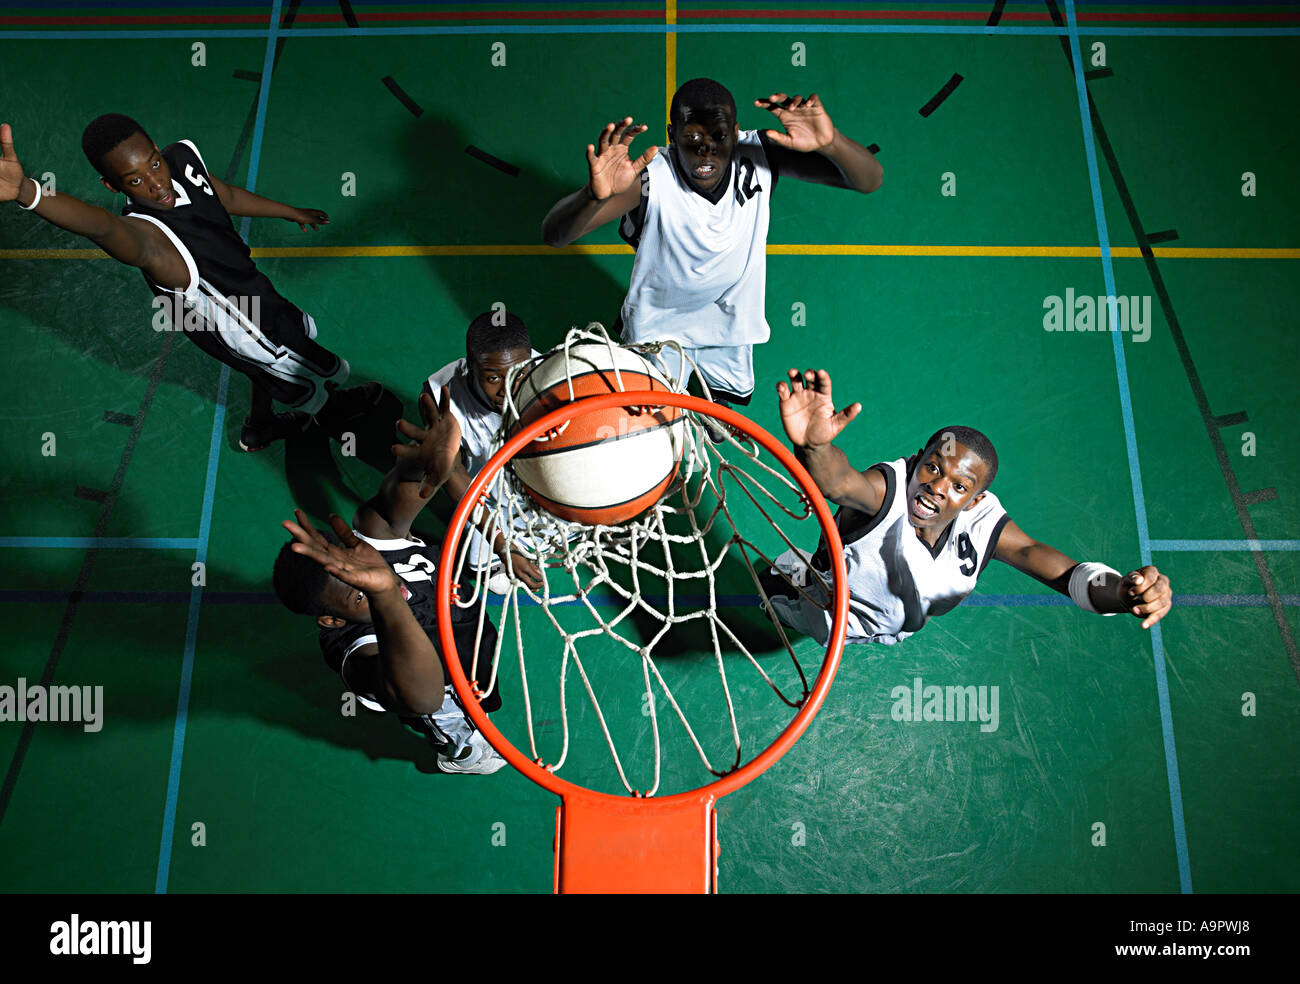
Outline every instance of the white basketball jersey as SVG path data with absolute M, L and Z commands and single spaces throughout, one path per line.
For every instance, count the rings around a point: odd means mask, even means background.
M 771 334 L 764 313 L 766 246 L 773 175 L 756 131 L 741 131 L 730 165 L 730 188 L 715 204 L 693 191 L 672 160 L 672 148 L 662 148 L 642 174 L 645 215 L 641 225 L 629 290 L 622 309 L 623 341 L 631 343 L 669 337 L 691 347 L 729 346 L 765 342 Z
M 462 444 L 467 472 L 472 477 L 477 474 L 491 457 L 493 442 L 502 422 L 502 415 L 479 394 L 467 367 L 467 359 L 462 358 L 443 367 L 428 378 L 427 384 L 437 402 L 443 385 L 449 386 L 451 412 L 458 422 L 462 432 Z
M 887 492 L 880 511 L 872 518 L 845 506 L 836 513 L 836 522 L 844 543 L 848 585 L 850 590 L 848 641 L 894 644 L 919 630 L 930 617 L 946 614 L 974 590 L 977 578 L 992 556 L 1008 516 L 995 495 L 988 491 L 977 505 L 960 512 L 932 547 L 919 538 L 908 518 L 907 485 L 907 458 L 872 466 L 886 478 Z M 813 566 L 826 569 L 823 551 L 819 550 Z

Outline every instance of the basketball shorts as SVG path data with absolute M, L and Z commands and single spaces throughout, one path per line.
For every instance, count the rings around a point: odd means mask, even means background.
M 341 384 L 348 378 L 350 370 L 347 362 L 316 342 L 316 325 L 311 316 L 293 307 L 291 313 L 279 320 L 273 339 L 268 331 L 259 337 L 240 331 L 186 331 L 185 335 L 206 353 L 248 377 L 253 383 L 268 392 L 273 399 L 294 409 L 314 416 L 330 398 L 326 383 Z

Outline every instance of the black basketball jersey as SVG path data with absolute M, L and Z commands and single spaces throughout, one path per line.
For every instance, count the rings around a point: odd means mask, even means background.
M 121 214 L 151 222 L 160 227 L 184 259 L 190 276 L 185 290 L 164 289 L 145 278 L 154 294 L 171 302 L 164 306 L 176 330 L 220 332 L 224 343 L 255 361 L 263 361 L 288 340 L 301 335 L 304 315 L 299 308 L 280 295 L 251 259 L 249 246 L 240 237 L 212 185 L 201 155 L 191 141 L 183 140 L 166 147 L 161 153 L 170 170 L 175 200 L 173 208 L 160 208 L 129 198 Z
M 446 665 L 438 630 L 436 596 L 436 561 L 441 549 L 439 545 L 429 546 L 413 536 L 403 540 L 378 540 L 356 533 L 358 537 L 373 546 L 401 579 L 408 605 Z M 364 644 L 377 641 L 373 626 L 369 624 L 349 623 L 341 628 L 321 628 L 318 639 L 325 662 L 342 677 L 357 696 L 378 705 L 375 685 L 377 678 L 372 667 L 355 666 L 348 659 L 350 654 Z M 454 637 L 461 665 L 467 677 L 473 677 L 473 658 L 478 630 L 479 611 L 482 597 L 471 609 L 451 605 Z M 486 670 L 495 649 L 497 634 L 490 618 L 485 618 L 480 646 L 479 675 L 486 683 Z M 483 710 L 490 712 L 497 710 L 502 702 L 496 689 L 482 701 Z M 474 585 L 466 584 L 461 587 L 462 597 L 469 597 Z

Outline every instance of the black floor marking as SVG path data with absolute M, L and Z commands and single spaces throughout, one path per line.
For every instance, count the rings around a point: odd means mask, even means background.
M 103 418 L 103 422 L 132 426 L 137 418 L 133 415 L 113 411 L 105 411 Z
M 1000 21 L 1002 15 L 1006 0 L 996 0 L 992 9 L 986 22 L 986 26 L 996 26 Z
M 233 77 L 237 79 L 255 82 L 260 84 L 262 73 L 242 69 L 238 69 L 233 72 Z
M 168 332 L 165 338 L 118 466 L 92 536 L 103 536 L 127 467 L 132 456 L 169 357 L 176 333 Z M 84 552 L 82 565 L 69 597 L 52 649 L 39 683 L 47 688 L 52 681 L 75 615 L 99 549 L 93 547 Z M 0 791 L 0 824 L 2 824 L 33 736 L 34 722 L 27 722 L 20 736 Z M 237 167 L 254 126 L 258 99 L 255 97 L 242 133 L 226 172 L 226 181 L 230 180 Z M 291 27 L 302 0 L 291 0 L 281 23 L 281 29 Z M 277 64 L 286 39 L 282 36 L 277 39 L 272 74 Z
M 1092 81 L 1104 78 L 1113 77 L 1114 73 L 1112 68 L 1107 67 L 1102 67 L 1085 72 L 1085 81 Z
M 1213 424 L 1218 427 L 1225 427 L 1248 422 L 1248 414 L 1245 412 L 1237 412 L 1229 414 L 1213 416 Z
M 466 145 L 465 153 L 513 177 L 518 176 L 520 169 L 516 166 L 500 159 L 472 145 Z
M 873 143 L 868 145 L 866 149 L 874 155 L 879 153 L 881 147 L 877 144 Z
M 348 26 L 354 28 L 359 26 L 357 19 L 348 0 L 338 0 L 338 4 L 341 10 L 344 19 Z
M 1277 498 L 1277 493 L 1275 488 L 1271 487 L 1267 487 L 1262 489 L 1243 494 L 1243 499 L 1247 505 L 1254 505 L 1273 500 Z
M 74 497 L 85 500 L 102 503 L 106 501 L 109 495 L 108 491 L 95 489 L 80 485 L 76 485 L 74 493 Z
M 98 538 L 104 535 L 119 494 L 127 468 L 132 457 L 172 348 L 176 333 L 168 332 L 164 340 L 113 478 L 106 493 L 100 493 L 102 506 L 92 536 Z M 75 615 L 90 577 L 98 549 L 93 547 L 84 552 L 81 566 L 67 601 L 51 651 L 38 684 L 47 689 L 52 682 Z M 24 724 L 0 792 L 0 824 L 2 824 L 34 733 L 35 722 L 28 721 Z
M 955 89 L 963 80 L 963 76 L 955 72 L 937 94 L 918 111 L 922 117 L 929 117 Z
M 1148 234 L 1146 237 L 1148 243 L 1155 244 L 1166 242 L 1175 241 L 1180 238 L 1176 230 L 1171 229 Z
M 1139 248 L 1210 440 L 1242 529 L 1247 539 L 1259 539 L 1248 509 L 1251 504 L 1241 490 L 1206 394 L 1153 253 L 1095 104 L 1087 92 L 1089 113 L 1098 148 L 1105 160 Z M 1264 551 L 1250 551 L 1296 679 L 1300 682 L 1300 652 Z M 1067 26 L 1055 0 L 1045 0 L 1054 25 L 1061 29 Z M 1058 38 L 1072 75 L 1074 66 L 1067 35 Z
M 381 81 L 404 106 L 417 118 L 423 114 L 423 110 L 398 84 L 391 76 L 386 76 Z

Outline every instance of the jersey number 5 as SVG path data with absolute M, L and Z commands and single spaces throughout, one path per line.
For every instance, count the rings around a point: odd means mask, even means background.
M 961 574 L 967 576 L 974 574 L 978 569 L 978 553 L 973 546 L 967 533 L 963 532 L 958 537 L 958 558 L 969 562 L 969 568 L 965 562 L 959 568 Z
M 200 174 L 196 174 L 190 164 L 186 164 L 185 169 L 185 175 L 191 184 L 201 188 L 211 197 L 214 193 L 205 176 Z

